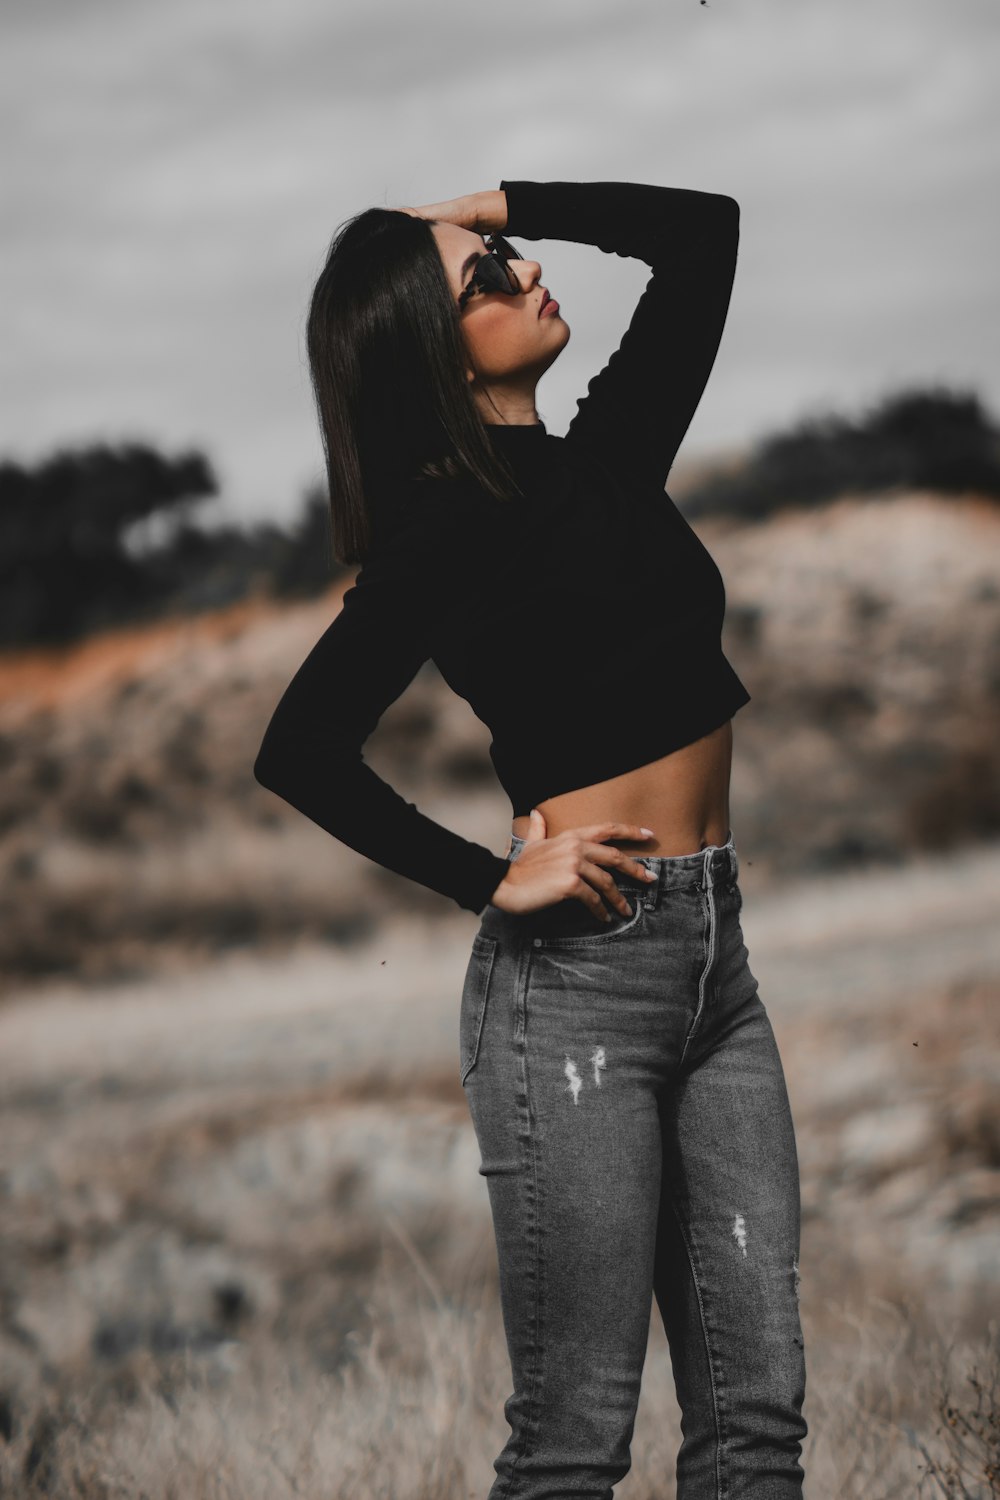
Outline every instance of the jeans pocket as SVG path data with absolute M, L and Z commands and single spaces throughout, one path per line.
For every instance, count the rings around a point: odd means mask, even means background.
M 498 946 L 498 939 L 480 931 L 475 934 L 463 986 L 460 1011 L 460 1080 L 463 1085 L 477 1062 L 486 1011 L 493 966 Z
M 606 923 L 593 913 L 587 905 L 576 898 L 568 898 L 528 914 L 524 919 L 524 937 L 536 948 L 575 949 L 602 946 L 614 943 L 639 931 L 646 915 L 647 891 L 617 880 L 615 884 L 630 906 L 630 914 L 626 916 L 606 902 L 609 919 Z

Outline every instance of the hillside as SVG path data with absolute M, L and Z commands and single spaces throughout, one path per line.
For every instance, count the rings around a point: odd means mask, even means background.
M 253 601 L 210 614 L 100 635 L 69 649 L 0 656 L 0 967 L 11 976 L 63 971 L 86 977 L 138 972 L 151 960 L 305 935 L 347 940 L 370 931 L 378 908 L 464 919 L 446 900 L 363 860 L 254 783 L 251 766 L 267 718 L 293 671 L 339 606 L 343 585 L 308 603 L 285 605 Z M 726 579 L 728 608 L 724 645 L 754 698 L 736 717 L 731 817 L 746 876 L 763 883 L 790 875 L 884 861 L 988 837 L 1000 830 L 1000 509 L 985 499 L 914 493 L 887 497 L 846 496 L 818 511 L 789 508 L 754 526 L 718 519 L 697 524 Z M 373 765 L 426 812 L 500 851 L 506 844 L 509 808 L 488 762 L 489 733 L 428 663 L 380 724 L 365 753 Z

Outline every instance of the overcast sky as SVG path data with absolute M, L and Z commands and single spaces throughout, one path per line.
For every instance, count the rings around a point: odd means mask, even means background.
M 391 0 L 7 0 L 0 23 L 4 163 L 3 216 L 2 456 L 31 460 L 63 442 L 136 439 L 207 450 L 224 486 L 219 515 L 288 519 L 322 464 L 303 348 L 305 304 L 336 224 L 367 205 L 421 204 L 518 179 L 625 179 L 727 192 L 741 203 L 741 243 L 734 296 L 718 360 L 677 462 L 752 441 L 756 435 L 831 406 L 849 415 L 899 385 L 940 380 L 974 389 L 1000 415 L 997 264 L 1000 222 L 1000 34 L 995 0 L 537 0 Z M 588 381 L 617 343 L 649 271 L 586 246 L 529 242 L 573 332 L 569 345 L 539 386 L 538 407 L 551 431 L 563 432 Z

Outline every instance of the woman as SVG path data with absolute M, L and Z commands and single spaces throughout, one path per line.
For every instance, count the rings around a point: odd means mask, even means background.
M 480 914 L 460 1005 L 461 1076 L 480 1146 L 498 1246 L 501 1302 L 514 1382 L 491 1500 L 608 1499 L 627 1469 L 654 1294 L 665 1325 L 683 1423 L 676 1475 L 680 1500 L 801 1496 L 805 1368 L 798 1308 L 799 1184 L 795 1139 L 781 1062 L 741 935 L 737 855 L 728 816 L 732 716 L 750 697 L 719 647 L 726 595 L 718 568 L 663 488 L 715 361 L 737 260 L 739 206 L 727 195 L 623 182 L 503 182 L 498 189 L 418 208 L 365 210 L 336 235 L 311 300 L 307 343 L 327 461 L 337 555 L 363 564 L 340 612 L 296 673 L 266 729 L 255 776 L 351 848 Z M 512 806 L 512 843 L 503 858 L 425 816 L 364 764 L 360 749 L 381 715 L 429 658 L 492 731 L 491 759 Z M 644 261 L 653 271 L 617 350 L 590 383 L 564 438 L 548 432 L 535 407 L 536 382 L 567 344 L 570 329 L 535 260 L 522 258 L 500 234 L 571 240 Z

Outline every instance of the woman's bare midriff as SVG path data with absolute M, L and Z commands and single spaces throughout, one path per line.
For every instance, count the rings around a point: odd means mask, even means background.
M 677 856 L 697 852 L 711 844 L 725 844 L 729 830 L 729 791 L 732 754 L 732 720 L 704 737 L 661 758 L 613 778 L 543 800 L 537 805 L 546 822 L 546 837 L 553 837 L 567 829 L 612 820 L 636 824 L 652 829 L 656 837 L 645 840 L 608 839 L 604 842 L 628 852 L 667 856 Z M 512 831 L 521 838 L 527 837 L 531 820 L 526 815 L 513 818 Z

